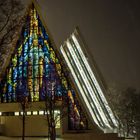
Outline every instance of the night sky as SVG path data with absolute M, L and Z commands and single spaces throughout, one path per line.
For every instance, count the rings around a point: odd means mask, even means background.
M 57 1 L 49 0 L 36 0 L 38 1 L 41 12 L 55 43 L 58 47 L 66 40 L 74 30 L 75 27 L 78 26 L 82 34 L 90 52 L 92 52 L 92 57 L 96 62 L 108 86 L 115 84 L 122 87 L 135 87 L 140 89 L 140 37 L 140 0 L 68 0 L 55 0 Z

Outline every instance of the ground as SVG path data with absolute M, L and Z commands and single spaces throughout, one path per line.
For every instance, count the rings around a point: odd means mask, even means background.
M 21 137 L 8 137 L 0 136 L 0 140 L 21 140 Z M 42 137 L 26 137 L 25 140 L 48 140 L 48 138 Z M 55 140 L 62 140 L 64 139 L 58 138 Z

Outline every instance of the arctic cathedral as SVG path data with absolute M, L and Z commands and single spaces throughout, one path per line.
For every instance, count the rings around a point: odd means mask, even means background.
M 107 132 L 107 131 L 112 133 L 118 128 L 118 124 L 112 111 L 104 95 L 105 90 L 103 90 L 98 81 L 95 74 L 86 57 L 83 50 L 84 45 L 77 30 L 70 36 L 60 48 L 60 51 L 56 51 L 51 40 L 46 28 L 43 24 L 34 4 L 31 4 L 28 13 L 25 24 L 22 29 L 22 31 L 10 60 L 8 67 L 6 69 L 5 74 L 0 82 L 0 128 L 0 133 L 4 135 L 15 136 L 21 136 L 21 121 L 20 117 L 24 114 L 19 104 L 24 100 L 29 106 L 25 109 L 27 118 L 26 126 L 25 135 L 30 136 L 43 136 L 47 135 L 47 129 L 45 117 L 47 111 L 45 107 L 45 103 L 47 102 L 46 98 L 50 96 L 55 104 L 55 111 L 53 111 L 59 115 L 60 120 L 57 120 L 56 127 L 61 134 L 67 130 L 86 132 L 87 130 L 98 129 L 103 132 Z M 67 113 L 65 115 L 63 119 L 61 117 L 63 113 L 63 109 L 65 109 Z M 15 123 L 16 125 L 16 130 L 13 129 Z

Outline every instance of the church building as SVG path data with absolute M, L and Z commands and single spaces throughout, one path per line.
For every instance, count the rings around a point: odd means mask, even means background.
M 49 130 L 50 116 L 53 116 L 56 130 L 56 135 L 60 137 L 75 139 L 80 139 L 82 134 L 83 139 L 92 139 L 93 136 L 97 140 L 120 140 L 124 138 L 118 137 L 118 122 L 105 97 L 106 90 L 94 63 L 90 60 L 90 56 L 88 56 L 85 45 L 78 28 L 77 27 L 67 40 L 60 46 L 56 47 L 43 20 L 39 14 L 39 9 L 35 1 L 30 6 L 26 17 L 25 22 L 20 35 L 10 59 L 8 67 L 6 69 L 0 82 L 0 135 L 11 136 L 21 136 L 23 131 L 23 125 L 25 132 L 25 136 L 47 136 Z

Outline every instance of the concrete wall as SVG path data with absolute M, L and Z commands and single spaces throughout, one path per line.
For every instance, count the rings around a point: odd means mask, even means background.
M 57 134 L 58 136 L 59 134 L 62 138 L 72 140 L 70 139 L 77 140 L 81 140 L 82 137 L 82 140 L 93 140 L 91 139 L 98 140 L 120 140 L 120 138 L 118 138 L 116 134 L 104 134 L 98 131 L 98 130 L 95 126 L 90 132 L 90 133 L 83 131 L 84 132 L 76 131 L 68 131 L 67 117 L 64 117 L 62 121 L 61 122 L 61 128 L 57 129 L 56 128 Z M 48 131 L 46 117 L 42 115 L 34 115 L 30 116 L 26 116 L 25 129 L 25 135 L 28 136 L 46 136 L 48 135 Z M 1 135 L 12 136 L 21 136 L 22 134 L 22 116 L 0 116 L 0 133 Z M 0 112 L 8 112 L 21 111 L 20 105 L 17 103 L 6 103 L 4 104 L 0 104 Z M 39 110 L 43 110 L 44 108 L 44 103 L 42 102 L 38 102 L 36 103 L 32 103 L 28 109 L 26 109 L 32 111 Z M 60 106 L 60 104 L 57 105 Z
M 28 136 L 47 136 L 48 134 L 47 121 L 45 116 L 41 116 L 37 115 L 38 116 L 26 116 L 25 129 L 25 135 Z M 2 131 L 3 131 L 2 134 L 8 136 L 21 136 L 22 134 L 22 117 L 20 116 L 2 116 L 1 119 L 2 121 L 1 122 L 4 127 Z M 57 135 L 60 135 L 61 133 L 61 127 L 60 129 L 56 129 L 57 131 Z
M 61 137 L 64 139 L 69 140 L 126 140 L 124 138 L 120 138 L 116 135 L 118 134 L 113 134 L 109 133 L 111 134 L 96 133 L 91 132 L 89 133 L 81 133 L 69 134 L 65 134 Z
M 47 121 L 45 116 L 43 115 L 34 115 L 36 116 L 30 115 L 32 116 L 26 116 L 25 133 L 26 136 L 47 136 L 48 134 Z M 20 136 L 22 133 L 22 116 L 0 116 L 0 133 L 7 136 Z M 21 111 L 21 108 L 19 103 L 3 103 L 1 104 L 0 105 L 0 112 L 17 112 Z M 34 111 L 45 110 L 45 106 L 44 102 L 34 102 L 28 105 L 30 106 L 25 110 L 28 111 Z M 57 129 L 57 135 L 60 135 L 61 131 L 61 129 Z M 58 103 L 57 106 L 60 106 L 61 103 Z

